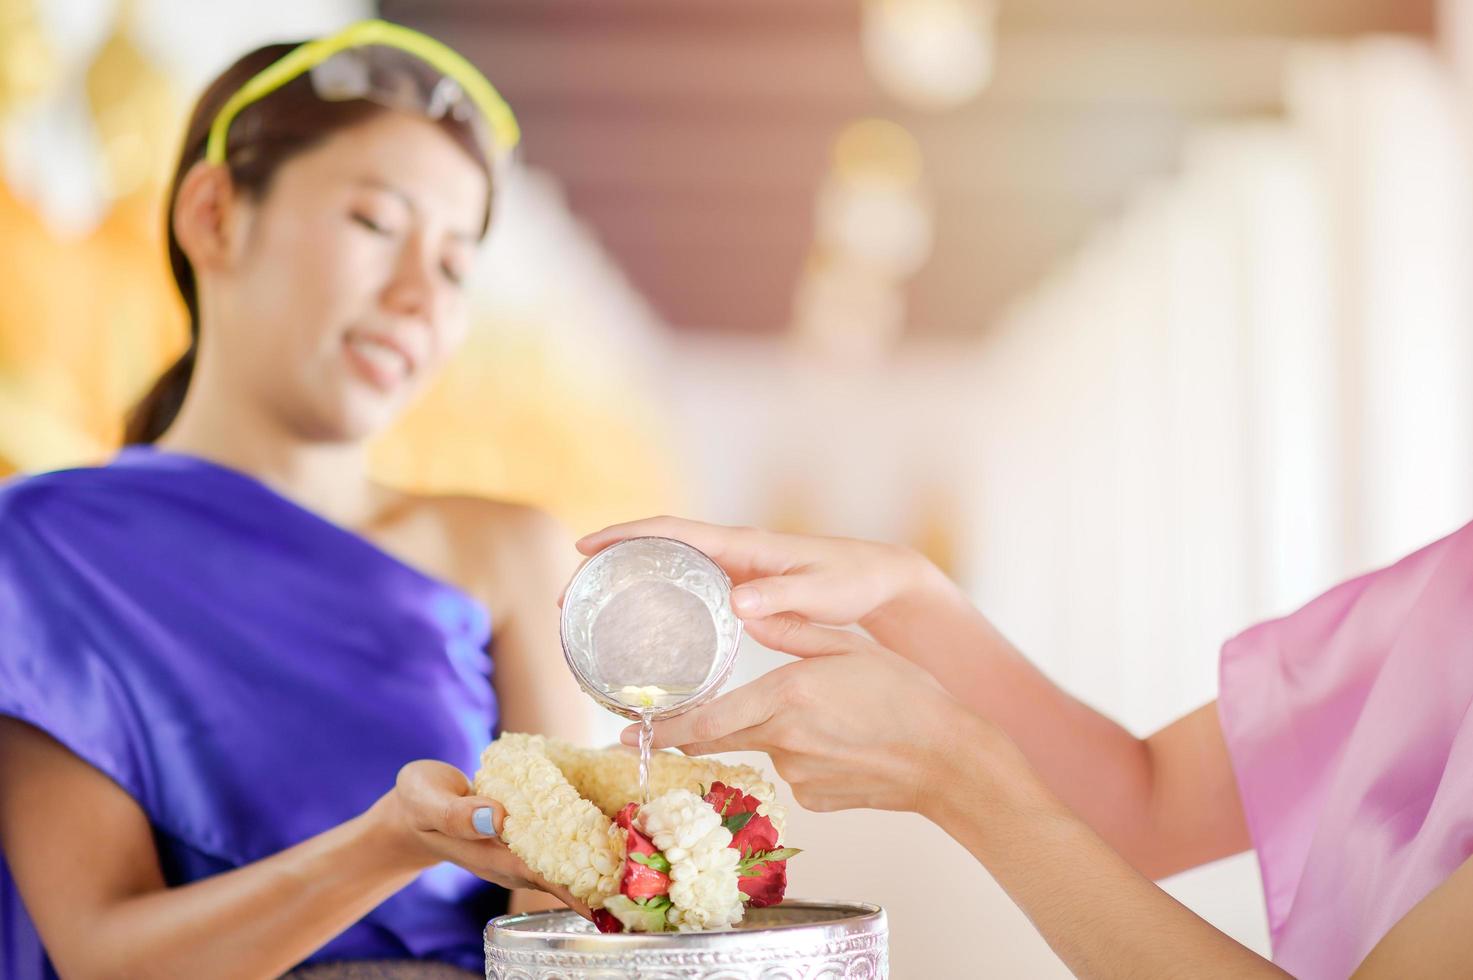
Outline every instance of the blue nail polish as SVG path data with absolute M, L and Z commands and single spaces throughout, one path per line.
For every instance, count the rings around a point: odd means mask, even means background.
M 472 821 L 475 830 L 483 836 L 492 837 L 497 836 L 494 824 L 494 817 L 492 807 L 480 807 L 473 812 Z

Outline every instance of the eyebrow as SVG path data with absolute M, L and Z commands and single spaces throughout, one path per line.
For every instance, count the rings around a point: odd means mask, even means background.
M 376 177 L 362 177 L 357 180 L 358 185 L 369 187 L 387 193 L 401 201 L 411 213 L 417 216 L 420 212 L 417 203 L 413 197 L 397 185 Z M 453 238 L 466 242 L 473 245 L 479 242 L 481 236 L 472 232 L 455 230 L 450 233 Z

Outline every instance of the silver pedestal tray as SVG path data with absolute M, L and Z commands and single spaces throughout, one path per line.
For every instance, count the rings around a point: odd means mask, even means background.
M 488 924 L 485 935 L 487 980 L 886 980 L 888 975 L 886 915 L 880 907 L 868 904 L 793 900 L 776 907 L 750 910 L 736 929 L 707 933 L 599 934 L 592 924 L 570 911 L 542 912 L 498 917 Z

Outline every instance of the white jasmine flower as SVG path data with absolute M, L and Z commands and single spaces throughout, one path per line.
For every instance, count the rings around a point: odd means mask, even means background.
M 475 792 L 499 801 L 506 811 L 502 837 L 509 848 L 543 879 L 566 888 L 593 909 L 606 908 L 632 931 L 669 927 L 689 931 L 728 928 L 741 920 L 745 911 L 736 871 L 741 857 L 731 846 L 732 834 L 700 793 L 716 781 L 738 789 L 760 801 L 757 813 L 769 818 L 781 838 L 787 812 L 775 802 L 776 789 L 755 770 L 667 752 L 655 753 L 651 765 L 651 802 L 640 808 L 633 823 L 670 862 L 670 906 L 662 911 L 635 904 L 620 894 L 625 862 L 625 831 L 611 821 L 638 793 L 636 754 L 620 749 L 593 751 L 541 736 L 505 734 L 485 750 L 475 782 Z

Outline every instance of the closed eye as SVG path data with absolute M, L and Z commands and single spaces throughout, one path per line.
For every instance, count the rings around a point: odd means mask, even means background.
M 391 229 L 375 221 L 368 216 L 360 213 L 354 212 L 351 216 L 353 221 L 375 234 L 386 237 L 391 237 L 393 233 Z

